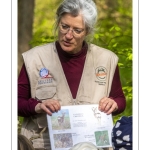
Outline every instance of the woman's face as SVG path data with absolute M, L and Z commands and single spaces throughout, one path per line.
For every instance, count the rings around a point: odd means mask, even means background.
M 86 35 L 86 31 L 84 23 L 82 17 L 82 15 L 79 15 L 75 17 L 70 14 L 64 14 L 61 19 L 59 23 L 58 34 L 58 39 L 62 49 L 66 52 L 73 54 L 74 54 L 80 51 L 82 47 L 83 40 L 84 40 Z

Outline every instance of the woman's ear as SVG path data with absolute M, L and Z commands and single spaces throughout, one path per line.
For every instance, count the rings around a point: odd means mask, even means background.
M 86 32 L 85 36 L 88 36 L 89 34 L 89 30 L 90 29 L 86 28 Z

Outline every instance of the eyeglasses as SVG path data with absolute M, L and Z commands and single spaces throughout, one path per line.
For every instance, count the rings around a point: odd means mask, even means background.
M 68 30 L 71 30 L 73 34 L 73 36 L 77 37 L 81 36 L 81 35 L 84 30 L 84 29 L 75 28 L 71 29 L 70 28 L 68 25 L 60 23 L 59 28 L 61 33 L 66 34 L 68 34 L 66 33 L 70 31 Z

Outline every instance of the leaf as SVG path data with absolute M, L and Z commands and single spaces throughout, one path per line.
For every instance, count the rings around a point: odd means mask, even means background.
M 95 39 L 98 39 L 99 37 L 98 33 L 97 35 L 96 33 L 94 36 Z
M 119 43 L 115 43 L 112 47 L 116 47 L 118 44 Z
M 116 26 L 115 25 L 115 30 L 118 31 L 122 30 L 121 29 L 120 27 Z
M 113 26 L 108 30 L 110 31 L 114 30 L 115 26 Z
M 128 60 L 132 60 L 132 54 L 128 54 Z
M 118 63 L 119 68 L 120 67 L 125 66 L 121 63 Z

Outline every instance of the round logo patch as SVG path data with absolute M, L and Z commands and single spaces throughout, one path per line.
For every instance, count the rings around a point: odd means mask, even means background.
M 96 74 L 95 72 L 97 79 L 102 81 L 106 80 L 107 72 L 106 68 L 101 66 L 97 68 L 96 69 Z
M 40 77 L 44 78 L 48 76 L 49 72 L 48 69 L 44 68 L 42 68 L 39 73 L 40 75 Z

